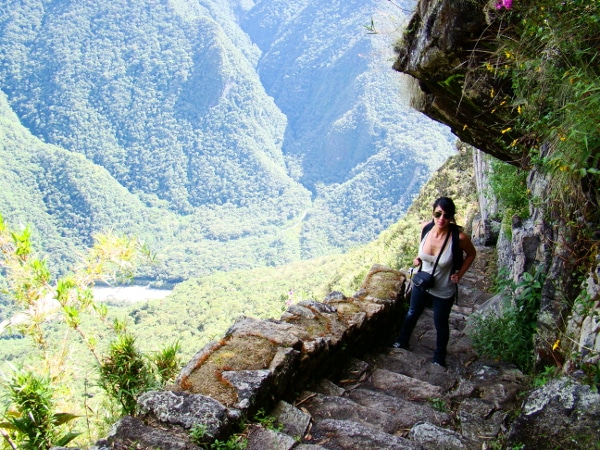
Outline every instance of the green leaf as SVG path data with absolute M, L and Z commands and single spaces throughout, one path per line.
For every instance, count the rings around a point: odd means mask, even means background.
M 66 445 L 70 442 L 77 437 L 83 433 L 77 432 L 70 432 L 59 438 L 56 442 L 52 443 L 56 446 L 61 447 Z
M 73 307 L 66 304 L 63 308 L 64 311 L 66 316 L 66 321 L 69 326 L 73 328 L 77 328 L 80 325 L 81 319 L 79 312 L 76 308 Z
M 74 280 L 70 277 L 66 277 L 58 280 L 56 290 L 56 298 L 63 306 L 68 300 L 70 290 L 74 288 L 75 284 Z
M 9 422 L 0 422 L 0 428 L 17 431 L 19 430 L 13 423 Z
M 33 429 L 31 420 L 28 418 L 20 418 L 16 417 L 11 419 L 10 418 L 11 429 L 24 434 L 28 434 Z
M 81 416 L 70 413 L 55 413 L 53 417 L 53 424 L 57 426 L 62 425 L 80 417 Z

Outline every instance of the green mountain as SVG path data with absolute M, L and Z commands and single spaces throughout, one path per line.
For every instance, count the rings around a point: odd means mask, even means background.
M 67 268 L 77 250 L 90 244 L 93 233 L 109 228 L 142 237 L 158 255 L 159 264 L 142 274 L 158 280 L 179 280 L 221 271 L 283 264 L 346 250 L 371 240 L 404 213 L 426 178 L 454 151 L 450 133 L 397 100 L 409 89 L 391 68 L 392 45 L 413 2 L 329 1 L 304 0 L 297 2 L 234 0 L 106 1 L 78 3 L 59 0 L 26 0 L 0 3 L 0 137 L 0 178 L 5 185 L 0 195 L 0 211 L 12 225 L 30 224 L 58 271 Z
M 104 168 L 91 162 L 81 154 L 70 152 L 58 146 L 42 142 L 21 126 L 17 117 L 11 110 L 4 94 L 0 94 L 0 150 L 2 154 L 0 165 L 2 176 L 0 180 L 0 208 L 10 221 L 20 226 L 34 224 L 34 241 L 43 243 L 42 251 L 47 254 L 55 268 L 74 261 L 76 249 L 91 245 L 91 236 L 118 223 L 123 232 L 138 235 L 150 239 L 153 233 L 158 233 L 165 213 L 157 208 L 148 208 L 139 198 L 117 182 Z M 135 221 L 142 216 L 144 221 Z M 65 257 L 66 261 L 57 259 Z

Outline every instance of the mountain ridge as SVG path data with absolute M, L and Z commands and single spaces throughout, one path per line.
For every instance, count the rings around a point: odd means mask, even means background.
M 278 265 L 346 250 L 373 238 L 402 215 L 424 181 L 453 151 L 451 133 L 396 101 L 403 82 L 391 68 L 393 34 L 404 18 L 394 5 L 307 1 L 291 6 L 281 2 L 220 1 L 108 2 L 80 5 L 30 0 L 0 5 L 0 13 L 7 19 L 0 24 L 0 85 L 21 125 L 41 142 L 53 144 L 104 168 L 124 189 L 112 190 L 122 208 L 106 221 L 100 203 L 76 201 L 68 190 L 79 191 L 83 175 L 55 177 L 60 162 L 45 158 L 47 170 L 35 173 L 45 179 L 37 191 L 43 203 L 23 217 L 12 200 L 5 200 L 4 216 L 13 223 L 31 223 L 34 228 L 48 230 L 61 242 L 72 238 L 79 250 L 91 241 L 92 232 L 109 226 L 124 233 L 140 233 L 158 254 L 161 264 L 142 275 L 157 279 L 188 278 L 222 270 Z M 68 244 L 44 245 L 64 271 L 68 265 Z M 98 193 L 97 200 L 110 203 L 104 190 L 112 181 L 84 189 Z M 369 35 L 363 25 L 375 15 L 380 32 Z M 53 225 L 41 218 L 48 213 L 66 216 Z M 15 146 L 9 139 L 20 131 L 5 130 L 4 146 Z M 12 178 L 15 192 L 20 180 Z M 27 155 L 27 145 L 17 149 Z

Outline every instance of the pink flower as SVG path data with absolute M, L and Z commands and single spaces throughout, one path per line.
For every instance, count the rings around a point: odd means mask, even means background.
M 503 8 L 508 9 L 506 10 L 511 9 L 512 5 L 512 0 L 498 0 L 495 6 L 496 9 L 499 10 Z

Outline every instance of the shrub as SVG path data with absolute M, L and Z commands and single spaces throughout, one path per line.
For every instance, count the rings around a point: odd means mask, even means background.
M 137 399 L 141 394 L 157 386 L 153 372 L 146 358 L 138 350 L 135 345 L 135 337 L 127 332 L 123 332 L 112 342 L 108 353 L 102 360 L 99 366 L 99 383 L 102 388 L 112 400 L 121 405 L 123 415 L 134 415 L 136 411 Z
M 600 130 L 598 126 L 598 111 L 600 107 L 600 61 L 598 50 L 600 43 L 600 5 L 597 1 L 569 0 L 559 2 L 518 0 L 500 13 L 501 28 L 497 36 L 498 50 L 486 65 L 500 78 L 505 77 L 511 81 L 511 91 L 504 93 L 509 97 L 505 104 L 514 112 L 512 121 L 507 128 L 515 138 L 510 146 L 523 151 L 514 153 L 526 155 L 521 166 L 526 167 L 532 162 L 553 175 L 550 188 L 555 198 L 565 205 L 564 211 L 576 210 L 575 202 L 585 206 L 586 200 L 580 191 L 592 193 L 599 180 L 600 168 Z
M 498 202 L 499 206 L 504 212 L 504 216 L 509 218 L 515 215 L 525 219 L 529 216 L 529 195 L 526 182 L 527 172 L 514 166 L 499 160 L 492 160 L 489 181 L 489 187 L 493 196 Z
M 504 301 L 499 314 L 474 315 L 470 335 L 475 349 L 479 355 L 495 358 L 514 363 L 518 368 L 527 373 L 533 368 L 534 356 L 533 352 L 534 346 L 533 337 L 537 329 L 537 314 L 540 303 L 543 278 L 542 272 L 538 271 L 533 275 L 529 273 L 524 273 L 520 283 L 505 290 Z
M 48 449 L 54 446 L 65 446 L 81 433 L 68 431 L 63 433 L 63 425 L 78 417 L 68 413 L 58 413 L 54 412 L 55 404 L 53 397 L 54 389 L 50 377 L 27 370 L 16 370 L 4 383 L 8 398 L 12 407 L 4 414 L 5 421 L 0 423 L 0 428 L 5 429 L 3 436 L 12 448 L 17 448 L 25 450 L 37 450 Z
M 167 383 L 175 378 L 181 366 L 181 362 L 178 354 L 181 347 L 179 340 L 173 343 L 174 344 L 167 345 L 151 357 L 151 360 L 155 368 L 159 384 L 164 386 Z

